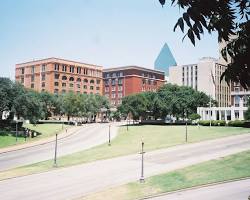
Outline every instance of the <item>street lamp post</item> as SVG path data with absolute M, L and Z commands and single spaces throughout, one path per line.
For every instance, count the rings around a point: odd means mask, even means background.
M 185 135 L 186 137 L 185 138 L 186 143 L 188 139 L 187 136 L 188 138 L 187 131 L 187 121 L 186 119 L 185 132 L 186 134 Z
M 111 125 L 109 125 L 109 138 L 108 145 L 111 146 L 111 137 L 110 139 L 111 135 L 110 137 L 110 131 Z
M 55 150 L 54 161 L 54 167 L 57 167 L 57 135 L 59 134 L 56 134 L 55 146 Z
M 141 174 L 140 181 L 142 184 L 145 180 L 144 179 L 144 152 L 145 154 L 144 149 L 144 143 L 143 140 L 141 144 L 142 148 L 140 155 L 141 153 Z
M 18 122 L 16 120 L 16 141 L 17 143 L 18 130 Z

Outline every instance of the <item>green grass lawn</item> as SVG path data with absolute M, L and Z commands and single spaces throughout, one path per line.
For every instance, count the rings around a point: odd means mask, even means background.
M 185 126 L 153 126 L 148 125 L 144 126 L 130 126 L 127 132 L 126 127 L 122 127 L 119 129 L 119 133 L 117 137 L 113 139 L 110 146 L 103 144 L 96 147 L 69 155 L 58 158 L 58 167 L 65 167 L 97 160 L 110 158 L 125 155 L 136 153 L 140 152 L 141 144 L 141 140 L 145 141 L 145 148 L 146 152 L 158 149 L 165 148 L 176 145 L 185 143 Z M 188 126 L 188 142 L 194 142 L 228 136 L 246 133 L 250 131 L 250 129 L 234 127 L 204 127 Z M 42 172 L 54 169 L 53 166 L 53 160 L 49 160 L 13 169 L 4 172 L 0 172 L 0 180 L 11 177 L 25 175 L 35 173 Z
M 219 159 L 206 162 L 188 167 L 171 172 L 166 173 L 158 175 L 145 179 L 145 183 L 133 182 L 128 184 L 113 188 L 94 194 L 93 194 L 81 199 L 92 200 L 102 200 L 100 199 L 110 200 L 114 199 L 125 200 L 141 199 L 148 196 L 183 189 L 206 184 L 247 177 L 250 177 L 250 172 L 249 168 L 250 164 L 250 151 L 240 153 L 236 154 Z
M 35 126 L 31 124 L 24 124 L 24 127 L 28 128 L 35 131 L 42 133 L 43 134 L 36 136 L 38 137 L 31 138 L 27 138 L 26 142 L 31 142 L 39 140 L 45 138 L 50 137 L 56 134 L 56 133 L 60 133 L 62 130 L 62 125 L 60 124 L 39 124 Z M 9 134 L 5 134 L 7 135 L 0 135 L 0 148 L 2 148 L 14 145 L 21 144 L 25 143 L 25 139 L 22 137 L 18 137 L 16 143 L 16 137 Z M 63 129 L 64 128 L 68 127 L 68 125 L 63 125 Z
M 22 137 L 18 137 L 17 139 L 17 143 L 16 141 L 16 137 L 10 135 L 10 133 L 6 133 L 6 135 L 0 135 L 0 148 L 1 148 L 17 144 L 21 144 L 25 142 L 25 139 Z

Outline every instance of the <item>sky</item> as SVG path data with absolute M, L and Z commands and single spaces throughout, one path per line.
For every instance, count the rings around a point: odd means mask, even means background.
M 151 68 L 153 68 L 154 62 L 164 43 L 168 44 L 176 60 L 178 65 L 196 63 L 201 57 L 218 57 L 218 46 L 216 34 L 204 34 L 201 41 L 194 47 L 187 37 L 182 43 L 183 33 L 178 29 L 174 32 L 173 27 L 183 12 L 176 7 L 171 7 L 169 3 L 162 8 L 158 0 L 67 0 L 2 0 L 0 7 L 0 75 L 14 79 L 15 75 L 15 64 L 50 57 L 56 57 L 93 64 L 100 65 L 105 68 L 129 65 L 136 65 Z

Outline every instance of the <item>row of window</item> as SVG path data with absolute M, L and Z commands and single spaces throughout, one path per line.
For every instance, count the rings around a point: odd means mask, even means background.
M 112 85 L 116 85 L 117 84 L 122 85 L 123 84 L 123 80 L 121 79 L 112 79 L 114 80 L 110 79 L 105 81 L 105 85 L 109 85 L 111 82 Z
M 118 88 L 118 91 L 122 91 L 123 89 L 123 87 L 122 86 L 118 86 L 117 90 Z M 114 86 L 112 86 L 111 89 L 111 91 L 116 91 L 116 87 Z M 105 87 L 105 92 L 109 92 L 110 91 L 109 87 Z
M 146 84 L 151 85 L 157 85 L 157 81 L 144 79 L 143 78 L 142 83 L 144 85 Z
M 59 82 L 54 82 L 54 86 L 59 86 Z M 66 83 L 62 83 L 62 87 L 67 87 L 67 84 Z M 74 87 L 74 84 L 73 83 L 69 83 L 69 87 Z M 88 89 L 88 86 L 87 85 L 83 85 L 83 89 Z M 77 89 L 78 88 L 81 88 L 81 85 L 80 84 L 76 84 Z M 89 86 L 90 90 L 94 90 L 94 86 L 90 86 L 90 88 Z M 96 90 L 100 90 L 100 87 L 96 87 Z
M 105 78 L 109 78 L 114 77 L 112 78 L 121 77 L 123 76 L 123 72 L 114 72 L 112 73 L 107 73 L 105 74 Z
M 59 92 L 58 88 L 57 90 L 56 88 L 54 91 L 54 94 L 58 94 Z M 61 92 L 63 94 L 67 92 L 67 91 L 63 89 Z M 79 91 L 75 91 L 79 94 L 82 92 Z M 85 90 L 83 93 L 84 94 L 88 94 Z M 94 93 L 98 95 L 99 94 L 101 93 L 98 92 Z M 88 93 L 90 94 L 94 94 L 93 92 Z M 41 90 L 44 91 L 46 90 Z M 69 91 L 71 91 L 70 89 Z
M 93 70 L 80 67 L 70 66 L 69 67 L 69 71 L 70 73 L 74 73 L 75 71 L 75 67 L 76 69 L 76 73 L 81 74 L 87 75 L 100 77 L 102 76 L 102 72 L 100 71 Z M 54 64 L 54 70 L 56 71 L 60 71 L 60 64 Z M 68 66 L 66 65 L 62 65 L 61 68 L 63 72 L 67 72 Z M 42 65 L 41 66 L 41 72 L 45 72 L 46 70 L 46 65 L 44 64 Z M 35 72 L 35 66 L 31 66 L 31 73 L 34 74 Z M 25 68 L 23 67 L 24 68 L 20 68 L 21 72 L 21 74 L 25 74 Z
M 112 93 L 111 96 L 112 99 L 118 98 L 122 98 L 123 96 L 122 92 L 118 92 L 120 93 L 115 94 L 117 93 Z M 109 98 L 109 94 L 105 94 L 106 97 Z

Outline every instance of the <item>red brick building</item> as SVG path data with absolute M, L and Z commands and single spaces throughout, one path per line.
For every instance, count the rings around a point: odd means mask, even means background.
M 97 94 L 102 95 L 103 88 L 102 75 L 102 67 L 100 66 L 78 62 L 63 59 L 55 58 L 48 58 L 46 59 L 39 60 L 17 64 L 16 63 L 15 75 L 15 79 L 22 84 L 27 88 L 33 89 L 38 92 L 45 91 L 52 93 L 58 94 L 67 92 L 72 91 L 76 93 Z
M 142 92 L 149 91 L 155 91 L 161 86 L 165 83 L 164 76 L 164 72 L 136 66 L 124 66 L 126 67 L 109 68 L 103 70 L 103 82 L 104 84 L 103 89 L 103 93 L 110 101 L 111 105 L 116 106 L 120 104 L 122 97 Z

